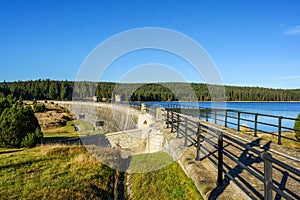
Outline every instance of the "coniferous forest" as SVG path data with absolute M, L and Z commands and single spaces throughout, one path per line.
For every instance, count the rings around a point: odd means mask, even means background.
M 120 94 L 124 96 L 124 100 L 135 101 L 200 101 L 223 100 L 225 99 L 217 95 L 222 93 L 223 87 L 219 86 L 208 85 L 200 83 L 171 83 L 125 84 L 118 84 L 110 82 L 101 82 L 97 83 L 93 82 L 86 82 L 60 81 L 46 79 L 46 80 L 23 81 L 11 82 L 0 82 L 0 97 L 12 96 L 18 99 L 20 97 L 25 100 L 31 100 L 35 99 L 40 100 L 72 100 L 72 97 L 83 99 L 87 97 L 97 96 L 98 101 L 106 101 L 113 100 L 114 94 Z M 226 101 L 300 101 L 300 89 L 276 89 L 256 87 L 225 86 Z M 211 96 L 213 92 L 214 97 L 212 100 Z

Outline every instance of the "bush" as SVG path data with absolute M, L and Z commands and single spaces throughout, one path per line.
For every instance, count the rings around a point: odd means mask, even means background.
M 41 142 L 41 138 L 42 134 L 39 128 L 38 127 L 34 133 L 29 133 L 22 139 L 21 146 L 22 147 L 30 148 L 35 146 Z
M 46 108 L 44 104 L 35 104 L 33 107 L 35 113 L 41 112 L 45 112 L 46 110 Z
M 295 131 L 295 136 L 297 140 L 300 140 L 300 114 L 299 112 L 297 119 L 299 120 L 295 120 L 294 127 L 293 128 Z
M 9 108 L 4 109 L 0 116 L 0 147 L 20 147 L 24 146 L 26 147 L 30 147 L 34 146 L 40 142 L 43 135 L 40 130 L 41 130 L 37 119 L 34 115 L 33 109 L 29 106 L 24 107 L 22 101 L 18 101 Z

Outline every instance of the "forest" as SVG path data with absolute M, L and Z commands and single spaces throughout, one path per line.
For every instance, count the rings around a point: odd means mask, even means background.
M 77 82 L 65 80 L 66 81 L 53 80 L 47 79 L 43 80 L 39 80 L 6 82 L 0 82 L 0 97 L 5 97 L 10 96 L 16 98 L 21 98 L 25 100 L 31 100 L 35 99 L 40 100 L 70 100 L 74 99 L 89 100 L 96 96 L 98 101 L 115 101 L 115 95 L 121 95 L 122 99 L 126 101 L 210 101 L 300 101 L 300 89 L 277 89 L 257 87 L 247 87 L 229 86 L 209 85 L 201 83 L 187 83 L 179 82 L 157 83 L 129 83 L 97 82 L 89 82 L 85 81 Z

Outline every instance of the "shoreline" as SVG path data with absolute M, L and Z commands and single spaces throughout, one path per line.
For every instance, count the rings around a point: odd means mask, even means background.
M 300 99 L 299 101 L 123 101 L 126 102 L 142 102 L 140 103 L 149 102 L 164 102 L 168 103 L 168 102 L 170 103 L 183 102 L 196 103 L 194 102 L 198 103 L 205 102 L 222 103 L 226 103 L 235 102 L 240 103 L 238 102 L 245 103 L 271 103 L 275 102 L 274 103 L 278 102 L 279 103 L 300 103 Z

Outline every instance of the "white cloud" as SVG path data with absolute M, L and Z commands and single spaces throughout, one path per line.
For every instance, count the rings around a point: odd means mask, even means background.
M 295 75 L 297 76 L 285 76 L 277 77 L 276 80 L 289 80 L 296 79 L 300 79 L 300 75 Z
M 300 25 L 296 25 L 298 26 L 294 26 L 287 28 L 289 29 L 285 31 L 284 34 L 287 35 L 300 35 Z

